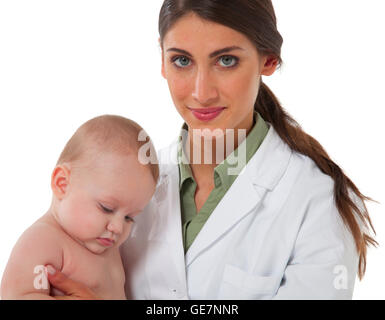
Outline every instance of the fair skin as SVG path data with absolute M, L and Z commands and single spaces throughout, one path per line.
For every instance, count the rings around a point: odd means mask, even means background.
M 76 162 L 60 164 L 54 169 L 51 180 L 53 199 L 49 211 L 37 221 L 21 236 L 11 256 L 2 280 L 2 293 L 4 299 L 51 299 L 50 295 L 60 294 L 56 299 L 125 299 L 124 288 L 124 272 L 118 248 L 128 237 L 136 216 L 141 212 L 151 198 L 155 190 L 155 184 L 149 168 L 139 164 L 135 155 L 119 154 L 98 152 L 96 156 L 91 156 Z M 36 265 L 50 265 L 62 271 L 55 276 L 59 284 L 56 288 L 36 288 L 34 281 L 37 275 L 32 272 Z M 63 274 L 73 279 L 60 287 L 60 279 L 64 279 Z M 140 180 L 141 189 L 137 188 Z
M 248 134 L 253 122 L 253 109 L 259 88 L 259 83 L 262 75 L 269 76 L 275 72 L 278 62 L 275 56 L 267 55 L 260 55 L 253 44 L 242 34 L 232 29 L 222 25 L 202 20 L 192 13 L 183 17 L 168 31 L 161 44 L 162 52 L 162 76 L 167 80 L 172 98 L 177 110 L 187 124 L 190 132 L 194 129 L 208 129 L 212 131 L 216 129 L 245 129 Z M 195 200 L 198 213 L 214 187 L 213 170 L 217 164 L 215 153 L 211 151 L 213 164 L 190 164 L 197 185 Z M 49 280 L 64 291 L 70 289 L 73 295 L 89 297 L 89 292 L 87 288 L 67 278 L 58 271 L 53 277 L 49 276 Z M 226 107 L 219 117 L 215 118 L 212 122 L 202 122 L 193 117 L 189 108 L 203 108 L 211 106 L 222 106 Z M 192 159 L 195 151 L 203 155 L 207 150 L 194 150 L 194 145 L 189 142 L 195 140 L 188 136 L 189 147 L 187 151 Z M 221 49 L 235 46 L 241 48 L 232 50 L 210 57 L 211 53 Z M 174 63 L 187 69 L 178 69 L 169 59 L 179 57 Z M 186 51 L 188 55 L 170 50 L 172 47 Z M 237 146 L 238 139 L 235 131 L 234 142 L 234 150 Z M 236 59 L 224 56 L 229 56 L 239 58 L 239 65 L 236 65 Z M 226 155 L 232 152 L 232 150 L 225 150 Z M 216 143 L 212 143 L 213 149 Z
M 195 200 L 198 213 L 214 187 L 213 172 L 220 160 L 216 161 L 215 140 L 212 144 L 212 150 L 204 150 L 203 136 L 199 144 L 195 143 L 196 139 L 190 136 L 194 129 L 208 129 L 212 132 L 216 129 L 220 129 L 223 133 L 227 129 L 234 129 L 234 149 L 225 150 L 226 156 L 234 150 L 239 143 L 237 133 L 239 129 L 245 129 L 247 134 L 251 129 L 253 124 L 254 103 L 257 97 L 261 75 L 269 76 L 274 73 L 277 65 L 277 59 L 273 56 L 260 56 L 253 44 L 245 35 L 223 25 L 203 20 L 194 14 L 190 14 L 177 21 L 175 25 L 169 30 L 164 38 L 162 46 L 162 75 L 167 80 L 172 98 L 177 110 L 188 126 L 188 145 L 187 149 L 190 159 L 194 159 L 194 153 L 204 154 L 210 151 L 213 160 L 211 164 L 201 163 L 191 163 L 190 166 L 197 184 Z M 201 121 L 194 116 L 190 109 L 215 107 L 213 106 L 222 106 L 226 109 L 217 117 L 210 121 Z M 210 57 L 214 52 L 226 48 L 232 48 L 220 53 Z M 224 146 L 226 146 L 226 135 L 224 135 Z
M 107 153 L 101 154 L 90 161 L 84 160 L 77 165 L 66 164 L 56 167 L 53 174 L 52 188 L 58 205 L 56 210 L 52 210 L 55 219 L 68 234 L 80 244 L 95 254 L 103 254 L 109 247 L 100 244 L 98 238 L 110 239 L 114 241 L 113 247 L 118 247 L 127 239 L 136 215 L 140 213 L 144 206 L 149 200 L 154 186 L 147 188 L 146 192 L 140 193 L 135 182 L 142 179 L 141 173 L 145 173 L 145 177 L 149 178 L 147 170 L 139 165 L 134 155 L 127 156 Z M 69 172 L 72 168 L 72 178 Z M 105 214 L 95 214 L 101 212 Z

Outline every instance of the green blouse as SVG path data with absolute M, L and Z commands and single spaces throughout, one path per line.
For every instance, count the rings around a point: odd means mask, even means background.
M 269 128 L 267 124 L 258 112 L 254 112 L 254 123 L 253 127 L 243 142 L 227 158 L 214 168 L 214 182 L 215 186 L 198 214 L 196 207 L 194 198 L 197 185 L 195 181 L 185 153 L 182 147 L 182 132 L 179 138 L 178 158 L 179 170 L 181 212 L 184 250 L 186 252 L 217 205 L 234 182 L 238 175 L 234 174 L 228 175 L 228 168 L 234 168 L 240 165 L 229 160 L 236 156 L 237 152 L 246 146 L 246 164 L 251 159 L 261 144 L 267 133 Z M 185 122 L 181 130 L 189 130 Z

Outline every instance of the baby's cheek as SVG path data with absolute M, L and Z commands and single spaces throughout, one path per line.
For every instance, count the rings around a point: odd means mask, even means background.
M 67 227 L 72 234 L 76 237 L 82 240 L 87 240 L 88 238 L 92 238 L 99 235 L 101 229 L 103 229 L 103 224 L 102 217 L 99 217 L 98 212 L 95 212 L 95 209 L 83 206 L 78 203 L 75 207 L 75 205 L 71 206 L 66 214 Z
M 105 226 L 104 219 L 94 212 L 82 212 L 77 218 L 77 230 L 78 234 L 82 236 L 85 240 L 89 238 L 92 238 L 100 236 L 104 231 L 105 230 Z
M 132 230 L 133 223 L 132 222 L 130 223 L 125 227 L 123 232 L 119 240 L 119 245 L 123 243 L 124 242 L 126 241 L 129 236 Z

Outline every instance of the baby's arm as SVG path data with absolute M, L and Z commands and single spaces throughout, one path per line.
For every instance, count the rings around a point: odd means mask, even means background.
M 2 299 L 54 299 L 49 296 L 50 292 L 50 286 L 44 272 L 44 265 L 50 264 L 58 270 L 62 270 L 62 248 L 57 231 L 52 227 L 48 225 L 40 223 L 36 223 L 24 232 L 14 247 L 4 272 L 1 284 L 1 295 Z

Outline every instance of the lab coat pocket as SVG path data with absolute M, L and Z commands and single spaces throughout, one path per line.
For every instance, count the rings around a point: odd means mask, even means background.
M 257 299 L 271 299 L 275 294 L 279 286 L 281 280 L 281 276 L 263 276 L 250 274 L 239 268 L 231 265 L 226 265 L 224 271 L 222 282 L 219 289 L 218 299 L 250 300 Z

